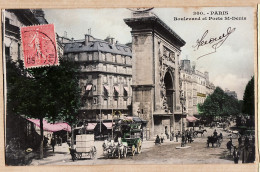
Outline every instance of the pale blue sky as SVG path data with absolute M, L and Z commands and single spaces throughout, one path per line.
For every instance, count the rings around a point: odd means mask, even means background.
M 212 8 L 175 8 L 153 9 L 152 11 L 168 25 L 173 30 L 186 41 L 186 45 L 182 49 L 181 57 L 195 61 L 197 68 L 203 72 L 207 70 L 210 76 L 210 80 L 217 86 L 236 91 L 239 99 L 242 99 L 245 86 L 250 79 L 254 72 L 254 12 L 253 8 L 247 7 L 231 7 L 219 8 L 214 7 Z M 108 36 L 113 37 L 121 43 L 126 43 L 131 42 L 130 28 L 124 23 L 123 19 L 131 17 L 131 10 L 121 8 L 119 9 L 45 9 L 46 18 L 49 23 L 54 23 L 56 31 L 59 35 L 63 35 L 65 30 L 69 38 L 84 39 L 84 34 L 88 33 L 88 29 L 91 28 L 91 33 L 95 38 L 104 39 Z M 193 45 L 195 45 L 197 40 L 202 37 L 203 33 L 208 29 L 208 34 L 205 38 L 205 40 L 210 38 L 219 36 L 226 32 L 228 27 L 237 28 L 226 40 L 216 53 L 197 59 L 201 55 L 207 53 L 212 49 L 211 46 L 205 46 L 196 51 L 194 51 Z M 218 17 L 215 15 L 210 15 L 211 11 L 228 11 L 228 17 L 246 17 L 246 20 L 226 21 L 228 20 L 186 21 L 174 21 L 174 17 L 196 17 L 191 14 L 196 11 L 202 12 L 206 15 L 200 17 Z M 219 17 L 226 17 L 220 15 Z

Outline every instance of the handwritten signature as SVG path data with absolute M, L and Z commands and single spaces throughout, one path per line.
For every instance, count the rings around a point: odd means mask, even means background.
M 226 33 L 224 33 L 221 35 L 217 37 L 212 37 L 206 40 L 205 40 L 207 35 L 209 31 L 210 30 L 206 30 L 205 32 L 200 39 L 198 39 L 196 43 L 197 43 L 196 45 L 192 46 L 194 49 L 194 51 L 198 50 L 201 47 L 207 45 L 212 44 L 212 48 L 215 49 L 211 52 L 198 57 L 197 59 L 198 59 L 204 56 L 211 54 L 216 53 L 218 48 L 221 47 L 226 40 L 236 29 L 237 28 L 234 28 L 228 27 Z

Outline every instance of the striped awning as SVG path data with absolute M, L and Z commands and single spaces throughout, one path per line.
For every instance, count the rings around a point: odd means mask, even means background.
M 128 90 L 129 92 L 128 87 L 124 87 L 125 91 L 127 91 L 128 93 Z
M 86 91 L 91 90 L 92 86 L 93 85 L 87 85 L 86 90 L 88 90 Z
M 114 88 L 119 94 L 119 87 L 118 86 L 114 86 Z
M 104 88 L 108 91 L 109 91 L 109 86 L 106 86 L 105 84 Z
M 186 119 L 188 122 L 195 122 L 199 119 L 193 116 L 187 116 Z

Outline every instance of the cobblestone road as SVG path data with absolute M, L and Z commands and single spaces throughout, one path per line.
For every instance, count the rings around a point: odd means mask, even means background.
M 65 144 L 61 147 L 56 147 L 56 151 L 53 155 L 46 158 L 42 160 L 34 160 L 31 165 L 80 165 L 113 164 L 219 164 L 217 163 L 233 164 L 233 160 L 231 156 L 229 156 L 226 148 L 226 144 L 228 140 L 228 133 L 224 132 L 221 128 L 216 128 L 218 133 L 223 132 L 224 138 L 221 147 L 210 147 L 208 148 L 206 144 L 207 136 L 212 135 L 214 129 L 205 128 L 207 129 L 207 133 L 205 133 L 205 136 L 196 138 L 194 142 L 190 144 L 186 144 L 191 148 L 181 149 L 176 149 L 176 147 L 180 146 L 180 143 L 174 142 L 168 140 L 160 146 L 154 145 L 154 141 L 144 141 L 143 144 L 142 153 L 134 156 L 129 156 L 124 159 L 107 159 L 103 157 L 102 144 L 104 142 L 95 142 L 97 149 L 97 155 L 95 159 L 91 160 L 87 158 L 73 162 L 68 151 L 67 145 Z M 233 139 L 233 144 L 236 145 L 237 143 L 237 139 Z

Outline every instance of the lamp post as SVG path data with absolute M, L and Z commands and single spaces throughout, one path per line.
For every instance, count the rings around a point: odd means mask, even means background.
M 181 132 L 183 132 L 184 126 L 183 122 L 184 110 L 184 105 L 186 101 L 186 100 L 183 90 L 180 90 L 180 102 L 182 106 L 182 110 L 181 125 Z
M 101 128 L 102 116 L 101 108 L 101 104 L 99 104 L 100 108 L 100 138 L 101 136 Z

